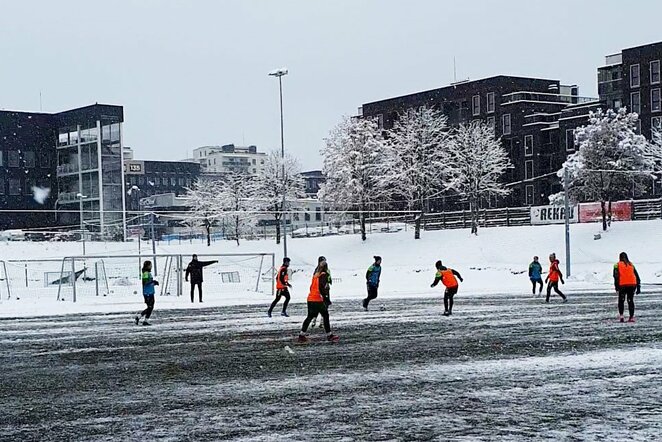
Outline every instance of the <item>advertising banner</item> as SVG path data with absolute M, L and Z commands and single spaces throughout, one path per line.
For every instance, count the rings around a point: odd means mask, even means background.
M 580 204 L 579 215 L 579 219 L 581 223 L 600 222 L 602 221 L 601 203 L 597 202 L 595 203 L 590 203 Z M 631 201 L 611 202 L 611 221 L 630 221 L 632 218 L 632 205 Z
M 535 206 L 530 208 L 531 212 L 531 222 L 533 225 L 554 224 L 564 224 L 566 215 L 564 206 L 551 206 Z M 578 223 L 578 210 L 577 206 L 570 206 L 569 223 Z

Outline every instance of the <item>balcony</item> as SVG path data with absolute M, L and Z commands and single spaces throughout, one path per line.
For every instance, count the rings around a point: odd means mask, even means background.
M 611 65 L 622 64 L 622 53 L 618 53 L 618 54 L 607 55 L 605 58 L 605 65 Z
M 568 105 L 589 103 L 597 100 L 596 98 L 576 96 L 577 95 L 568 95 L 534 92 L 524 92 L 516 92 L 503 95 L 501 103 L 503 105 L 525 101 L 530 102 L 555 103 Z

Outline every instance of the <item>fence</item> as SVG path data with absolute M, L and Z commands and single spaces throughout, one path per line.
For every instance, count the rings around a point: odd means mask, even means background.
M 4 272 L 3 284 L 7 291 L 5 298 L 51 297 L 62 301 L 69 300 L 75 302 L 80 299 L 104 296 L 116 297 L 129 296 L 134 297 L 142 292 L 141 277 L 142 264 L 146 258 L 153 262 L 153 273 L 160 282 L 156 294 L 162 296 L 181 296 L 185 294 L 183 281 L 186 269 L 184 256 L 179 254 L 141 255 L 71 256 L 58 259 L 14 260 L 0 261 L 0 273 Z M 271 253 L 198 255 L 201 261 L 219 261 L 205 270 L 205 286 L 209 288 L 212 296 L 218 296 L 231 290 L 234 294 L 243 292 L 260 293 L 270 292 L 273 296 L 275 275 L 275 255 Z M 2 298 L 4 286 L 0 291 Z
M 645 220 L 658 219 L 662 218 L 662 199 L 651 199 L 649 200 L 634 200 L 632 203 L 632 220 Z

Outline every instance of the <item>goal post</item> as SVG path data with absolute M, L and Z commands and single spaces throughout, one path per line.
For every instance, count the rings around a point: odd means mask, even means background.
M 48 288 L 57 289 L 57 299 L 74 301 L 93 296 L 134 296 L 142 293 L 141 268 L 144 261 L 149 259 L 158 269 L 154 268 L 155 279 L 160 282 L 156 292 L 157 296 L 180 296 L 189 294 L 191 287 L 184 281 L 187 267 L 191 259 L 191 255 L 175 254 L 137 255 L 69 256 L 62 259 L 59 263 L 59 272 L 55 271 L 44 272 L 44 283 Z M 274 294 L 275 286 L 275 253 L 222 253 L 220 254 L 198 254 L 198 260 L 207 264 L 203 270 L 204 295 L 206 299 L 212 299 L 230 294 L 243 298 L 244 294 Z M 207 261 L 218 261 L 212 264 Z

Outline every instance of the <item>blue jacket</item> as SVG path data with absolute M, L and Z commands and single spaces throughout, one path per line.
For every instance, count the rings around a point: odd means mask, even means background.
M 378 287 L 379 285 L 381 270 L 381 266 L 372 264 L 368 269 L 366 273 L 366 278 L 367 284 L 372 285 L 370 286 Z
M 142 272 L 142 280 L 143 296 L 154 296 L 155 292 L 155 287 L 153 278 L 151 272 Z
M 537 280 L 542 279 L 541 274 L 542 276 L 542 269 L 543 271 L 541 264 L 538 262 L 533 261 L 529 266 L 529 278 L 532 280 Z

